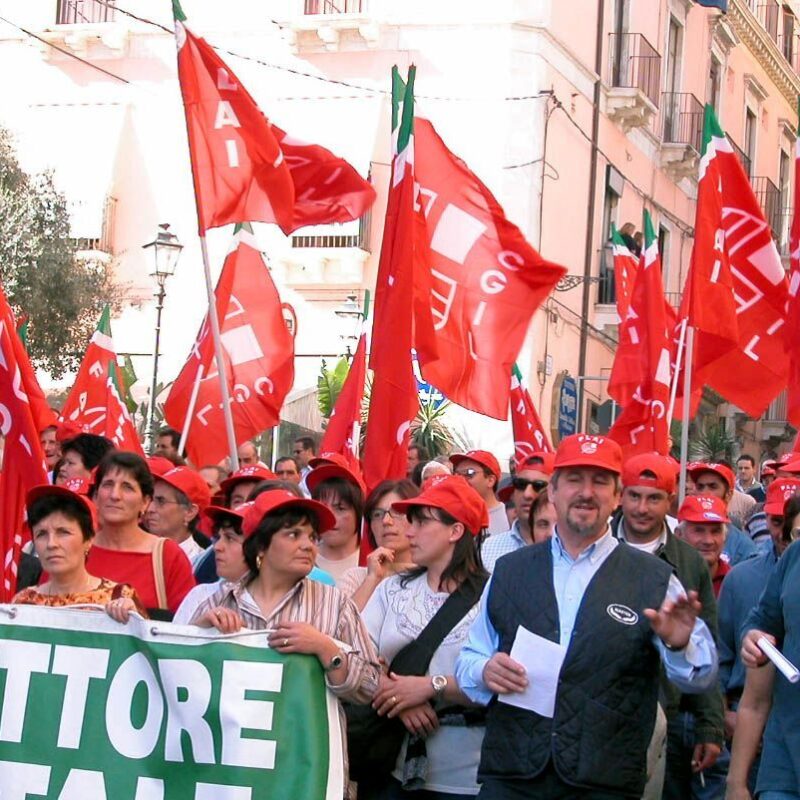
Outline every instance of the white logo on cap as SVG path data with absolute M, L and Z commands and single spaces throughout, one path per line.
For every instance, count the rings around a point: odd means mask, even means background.
M 581 453 L 589 455 L 596 453 L 598 446 L 597 442 L 588 441 L 581 444 Z
M 613 603 L 607 606 L 607 612 L 610 617 L 616 621 L 629 626 L 635 625 L 639 619 L 638 614 L 629 607 L 625 605 L 617 603 Z
M 703 518 L 708 520 L 721 521 L 721 516 L 715 512 L 711 511 L 705 511 L 703 514 Z
M 699 502 L 704 509 L 708 510 L 712 509 L 714 504 L 712 499 L 707 497 L 699 497 Z

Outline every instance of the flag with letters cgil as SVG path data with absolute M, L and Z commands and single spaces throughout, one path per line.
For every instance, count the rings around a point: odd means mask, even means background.
M 705 112 L 703 150 L 700 162 L 694 243 L 680 315 L 696 330 L 694 352 L 692 386 L 706 385 L 757 420 L 787 383 L 786 307 L 788 299 L 788 283 L 770 228 L 740 161 L 719 125 L 712 107 L 707 104 Z
M 204 39 L 193 34 L 185 24 L 186 19 L 177 0 L 173 0 L 179 79 L 185 110 L 200 232 L 226 224 L 258 221 L 276 224 L 287 234 L 303 226 L 354 220 L 362 215 L 375 201 L 375 190 L 350 164 L 320 146 L 295 139 L 270 123 L 237 77 Z
M 542 424 L 527 387 L 523 385 L 521 372 L 515 363 L 512 371 L 510 401 L 511 418 L 516 460 L 520 462 L 535 452 L 553 452 L 553 448 Z
M 283 318 L 280 298 L 249 226 L 241 226 L 234 236 L 233 247 L 226 259 L 215 292 L 225 364 L 225 379 L 228 383 L 236 440 L 240 443 L 277 424 L 281 406 L 294 381 L 294 342 Z M 219 376 L 216 367 L 213 342 L 207 316 L 188 359 L 171 389 L 163 410 L 168 423 L 178 430 L 183 430 L 195 384 L 199 379 L 199 387 L 186 446 L 187 456 L 197 466 L 218 463 L 228 453 Z
M 566 272 L 563 267 L 545 260 L 525 239 L 518 227 L 508 220 L 494 196 L 461 159 L 450 151 L 427 119 L 415 118 L 415 176 L 418 185 L 416 239 L 417 256 L 428 266 L 427 285 L 418 284 L 414 291 L 417 299 L 421 290 L 428 289 L 428 303 L 415 302 L 414 339 L 423 378 L 442 392 L 448 399 L 468 409 L 505 421 L 508 417 L 512 367 L 520 351 L 532 315 Z

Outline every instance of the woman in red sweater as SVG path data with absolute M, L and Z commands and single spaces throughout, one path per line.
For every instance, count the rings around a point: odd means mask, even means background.
M 87 568 L 91 573 L 131 585 L 153 618 L 170 619 L 189 590 L 195 585 L 190 562 L 179 546 L 171 540 L 151 535 L 140 526 L 140 521 L 152 497 L 154 480 L 145 460 L 136 454 L 114 450 L 105 456 L 98 468 L 95 478 L 95 500 L 99 521 L 99 529 L 88 559 Z

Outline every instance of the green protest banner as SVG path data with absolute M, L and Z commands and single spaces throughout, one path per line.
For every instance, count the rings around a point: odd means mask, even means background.
M 28 606 L 0 606 L 0 799 L 23 800 L 42 797 L 54 800 L 341 800 L 343 794 L 342 746 L 336 699 L 326 690 L 321 666 L 313 656 L 282 655 L 268 648 L 265 633 L 246 632 L 225 638 L 213 632 L 201 638 L 198 629 L 133 618 L 127 625 L 118 624 L 99 611 Z

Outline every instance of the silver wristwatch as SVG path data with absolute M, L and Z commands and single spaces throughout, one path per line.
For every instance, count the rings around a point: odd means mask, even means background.
M 434 692 L 435 700 L 439 700 L 447 687 L 448 683 L 446 676 L 440 675 L 433 675 L 431 678 L 431 682 Z
M 344 662 L 344 658 L 341 651 L 335 654 L 330 661 L 324 668 L 324 671 L 327 673 L 335 670 L 341 667 Z

